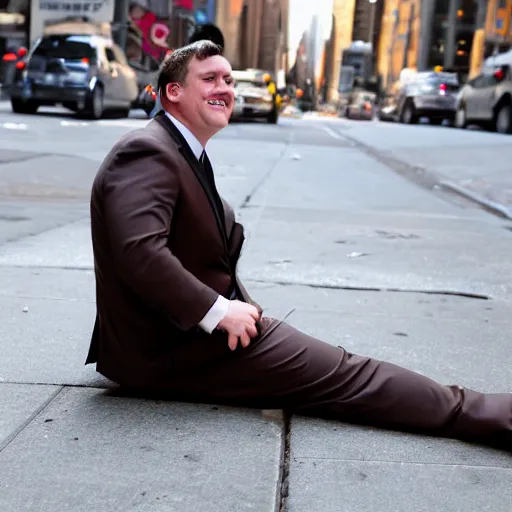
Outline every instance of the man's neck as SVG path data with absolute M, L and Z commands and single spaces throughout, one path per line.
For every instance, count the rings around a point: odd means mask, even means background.
M 204 149 L 208 141 L 210 137 L 208 137 L 196 132 L 187 120 L 181 113 L 178 109 L 165 109 L 166 112 L 176 119 L 186 127 L 202 145 Z
M 185 139 L 190 148 L 194 154 L 195 157 L 199 160 L 205 148 L 196 137 L 188 127 L 168 112 L 164 111 L 165 114 L 178 130 Z

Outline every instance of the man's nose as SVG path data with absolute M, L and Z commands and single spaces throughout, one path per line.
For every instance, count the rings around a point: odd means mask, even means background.
M 231 94 L 234 93 L 234 89 L 233 86 L 227 83 L 223 80 L 219 83 L 218 90 L 218 91 L 224 94 L 227 93 Z

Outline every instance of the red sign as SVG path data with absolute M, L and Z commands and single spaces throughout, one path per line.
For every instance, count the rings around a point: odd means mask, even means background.
M 194 1 L 192 0 L 174 0 L 174 6 L 180 8 L 187 10 L 193 10 L 194 8 Z

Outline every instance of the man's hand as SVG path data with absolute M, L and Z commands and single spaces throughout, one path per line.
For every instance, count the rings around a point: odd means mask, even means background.
M 228 332 L 228 345 L 231 350 L 236 350 L 239 341 L 244 348 L 250 344 L 250 339 L 257 336 L 256 322 L 259 318 L 260 314 L 257 308 L 247 303 L 236 300 L 230 300 L 227 313 L 218 325 L 218 329 Z

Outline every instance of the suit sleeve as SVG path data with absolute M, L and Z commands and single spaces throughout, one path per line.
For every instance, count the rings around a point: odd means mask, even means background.
M 163 311 L 174 325 L 185 331 L 197 325 L 215 303 L 219 294 L 192 275 L 171 252 L 167 245 L 173 215 L 179 191 L 178 166 L 155 144 L 151 145 L 133 139 L 120 149 L 103 177 L 102 188 L 102 208 L 112 254 L 120 276 L 134 292 L 154 307 Z

